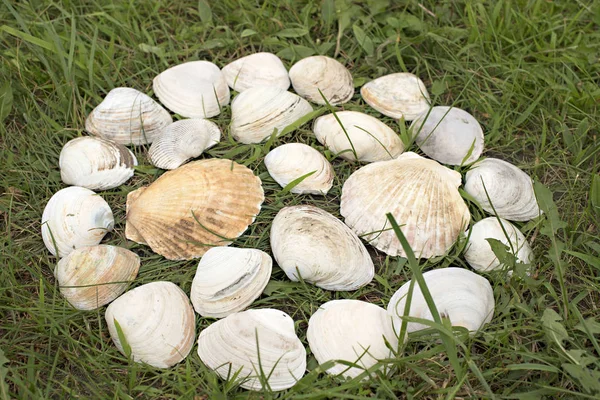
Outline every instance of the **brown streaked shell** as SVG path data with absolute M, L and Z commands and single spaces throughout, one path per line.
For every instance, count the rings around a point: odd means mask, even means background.
M 324 56 L 311 56 L 303 59 L 294 64 L 289 71 L 289 76 L 295 91 L 301 96 L 316 104 L 325 105 L 326 103 L 319 92 L 319 89 L 331 105 L 338 105 L 348 102 L 354 94 L 353 77 L 343 64 L 332 58 Z

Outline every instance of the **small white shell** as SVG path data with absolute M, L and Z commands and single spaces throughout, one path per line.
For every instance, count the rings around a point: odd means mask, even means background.
M 395 73 L 383 76 L 367 83 L 361 89 L 361 95 L 367 104 L 383 114 L 390 117 L 397 119 L 404 117 L 405 121 L 412 121 L 422 113 L 428 110 L 430 106 L 430 100 L 428 92 L 423 82 L 416 76 L 410 73 Z
M 280 59 L 275 54 L 264 52 L 249 55 L 236 60 L 223 67 L 222 72 L 230 88 L 235 90 L 241 92 L 252 87 L 263 86 L 272 86 L 287 90 L 290 85 L 290 81 L 287 70 Z
M 352 97 L 354 93 L 353 79 L 351 73 L 339 62 L 332 58 L 324 56 L 311 56 L 303 59 L 294 64 L 289 71 L 289 76 L 295 91 L 301 96 L 316 104 L 325 105 L 326 103 L 318 90 L 320 90 L 331 105 L 338 105 L 348 102 Z

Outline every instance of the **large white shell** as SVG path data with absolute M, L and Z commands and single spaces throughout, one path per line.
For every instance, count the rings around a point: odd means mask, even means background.
M 353 79 L 351 73 L 339 62 L 332 58 L 324 56 L 311 56 L 303 59 L 294 64 L 289 71 L 289 76 L 295 91 L 301 96 L 316 104 L 325 105 L 326 103 L 318 90 L 320 90 L 327 100 L 332 105 L 338 105 L 348 102 L 352 97 L 354 93 Z
M 126 145 L 133 144 L 137 145 L 151 143 L 164 127 L 172 123 L 172 118 L 168 111 L 147 95 L 133 88 L 120 87 L 111 90 L 100 104 L 90 113 L 85 122 L 85 129 L 92 134 Z
M 429 109 L 430 98 L 427 90 L 423 82 L 416 76 L 410 73 L 396 73 L 383 76 L 367 83 L 361 89 L 361 95 L 367 104 L 383 114 L 392 118 L 399 119 L 403 117 L 407 121 L 412 121 L 422 113 Z
M 222 72 L 230 88 L 235 90 L 241 92 L 252 87 L 263 86 L 272 86 L 287 90 L 290 85 L 290 81 L 287 70 L 280 59 L 275 54 L 264 52 L 249 55 L 236 60 L 223 67 Z
M 428 156 L 444 164 L 455 165 L 469 164 L 477 160 L 480 156 L 484 147 L 484 138 L 481 126 L 473 116 L 462 109 L 444 106 L 437 106 L 432 108 L 430 112 L 422 114 L 411 123 L 411 131 L 420 149 Z
M 207 251 L 201 259 L 192 283 L 190 298 L 195 309 L 201 316 L 221 318 L 244 309 L 250 305 L 260 295 L 270 279 L 272 267 L 272 258 L 266 253 L 256 249 L 246 249 L 227 247 L 214 247 Z
M 345 223 L 364 239 L 378 249 L 390 255 L 406 255 L 385 214 L 391 213 L 399 225 L 417 257 L 428 258 L 445 254 L 466 228 L 470 220 L 470 213 L 467 206 L 458 191 L 461 181 L 461 174 L 433 161 L 409 152 L 401 155 L 395 160 L 378 162 L 366 165 L 352 174 L 343 185 L 340 212 L 345 218 Z
M 51 198 L 43 211 L 41 228 L 43 241 L 49 251 L 60 258 L 64 257 L 77 248 L 99 244 L 105 234 L 112 230 L 114 225 L 113 215 L 109 206 L 101 196 L 86 188 L 75 186 L 71 186 L 56 192 Z
M 494 214 L 494 208 L 498 216 L 505 219 L 515 221 L 526 221 L 538 217 L 542 212 L 539 208 L 535 195 L 531 178 L 524 172 L 517 167 L 503 160 L 492 158 L 487 158 L 473 165 L 466 175 L 465 182 L 465 190 L 479 202 L 483 209 L 489 213 Z M 492 204 L 487 200 L 491 198 Z
M 282 311 L 274 309 L 257 309 L 232 314 L 212 324 L 200 333 L 198 341 L 198 354 L 203 363 L 224 379 L 230 378 L 239 371 L 236 379 L 245 380 L 240 384 L 243 388 L 254 390 L 264 389 L 260 379 L 262 374 L 273 392 L 291 388 L 304 375 L 306 367 L 306 350 L 296 335 L 293 319 Z
M 284 187 L 294 180 L 311 173 L 313 174 L 308 176 L 298 184 L 291 189 L 291 193 L 304 194 L 326 194 L 332 186 L 335 175 L 332 165 L 329 162 L 322 154 L 315 149 L 307 145 L 300 143 L 290 143 L 277 147 L 270 151 L 265 158 L 264 162 L 271 177 L 280 185 Z
M 316 207 L 305 205 L 282 208 L 273 221 L 270 233 L 271 248 L 277 263 L 291 280 L 298 281 L 298 271 L 302 279 L 315 285 L 328 290 L 355 290 L 369 283 L 374 275 L 374 265 L 365 247 L 357 236 L 345 225 L 339 220 L 330 214 Z
M 178 167 L 190 159 L 197 157 L 210 148 L 219 142 L 221 134 L 219 127 L 214 123 L 208 120 L 200 119 L 186 119 L 174 123 L 165 128 L 162 133 L 153 143 L 149 150 L 148 155 L 151 163 L 159 168 L 172 170 Z
M 398 346 L 398 338 L 392 327 L 391 318 L 384 309 L 373 304 L 357 300 L 334 300 L 323 304 L 311 317 L 308 324 L 307 339 L 311 350 L 320 365 L 331 360 L 341 360 L 356 364 L 358 367 L 337 364 L 327 370 L 329 374 L 336 375 L 341 373 L 345 377 L 355 377 L 381 360 L 392 357 L 392 351 L 387 347 L 386 342 L 395 350 Z
M 159 368 L 168 368 L 185 359 L 193 347 L 195 334 L 195 315 L 189 300 L 183 291 L 174 283 L 162 281 L 145 284 L 127 292 L 110 304 L 106 310 L 105 317 L 111 338 L 120 352 L 125 354 L 116 326 L 115 320 L 119 325 L 126 340 L 131 349 L 131 355 L 134 361 L 147 364 Z
M 193 61 L 174 66 L 164 71 L 153 79 L 153 90 L 163 105 L 172 111 L 182 116 L 190 118 L 208 118 L 218 115 L 222 106 L 229 104 L 230 98 L 230 91 L 224 76 L 216 65 L 208 61 Z
M 471 331 L 476 331 L 493 318 L 495 303 L 492 288 L 488 280 L 466 269 L 452 267 L 434 270 L 423 273 L 423 277 L 439 314 L 450 319 L 452 326 L 459 326 L 464 327 Z M 394 318 L 394 329 L 399 333 L 402 322 L 401 318 L 404 314 L 404 310 L 410 283 L 410 280 L 400 287 L 392 297 L 388 306 L 388 314 Z M 418 283 L 415 283 L 408 316 L 433 321 L 433 318 Z M 426 329 L 427 325 L 414 322 L 408 322 L 406 331 L 411 332 Z

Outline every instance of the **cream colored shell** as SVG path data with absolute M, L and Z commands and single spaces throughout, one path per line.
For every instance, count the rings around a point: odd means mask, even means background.
M 289 76 L 295 91 L 301 96 L 314 103 L 322 105 L 326 104 L 321 94 L 324 96 L 331 105 L 338 105 L 348 102 L 352 97 L 354 93 L 353 79 L 351 73 L 339 62 L 332 58 L 324 56 L 311 56 L 303 59 L 294 64 L 289 71 Z
M 230 88 L 240 92 L 248 89 L 252 87 L 265 86 L 272 86 L 287 90 L 290 85 L 290 81 L 287 70 L 280 59 L 275 54 L 264 52 L 249 55 L 238 59 L 226 65 L 222 70 L 222 72 Z
M 416 76 L 410 73 L 392 73 L 378 78 L 365 84 L 361 89 L 361 95 L 367 104 L 383 114 L 392 118 L 399 119 L 403 117 L 407 121 L 412 121 L 422 113 L 426 112 L 430 106 L 430 100 L 428 92 L 423 82 Z

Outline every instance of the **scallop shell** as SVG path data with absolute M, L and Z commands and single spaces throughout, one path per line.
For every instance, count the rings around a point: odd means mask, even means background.
M 175 122 L 164 129 L 162 133 L 153 143 L 149 150 L 148 155 L 151 163 L 159 168 L 172 170 L 183 164 L 190 159 L 200 156 L 204 151 L 212 147 L 219 142 L 221 136 L 221 132 L 218 126 L 214 123 L 210 121 L 202 119 L 188 119 Z
M 392 256 L 406 255 L 385 214 L 391 213 L 401 228 L 416 256 L 426 258 L 442 255 L 453 245 L 469 223 L 470 215 L 468 208 L 458 191 L 461 181 L 461 174 L 435 162 L 409 152 L 401 155 L 396 159 L 369 164 L 354 172 L 343 185 L 340 211 L 346 223 L 360 236 L 378 249 Z
M 492 288 L 488 280 L 466 269 L 452 267 L 429 271 L 422 274 L 439 314 L 450 319 L 452 326 L 459 326 L 464 327 L 471 331 L 476 331 L 493 318 L 495 303 Z M 399 332 L 402 322 L 400 317 L 404 315 L 404 310 L 410 284 L 410 280 L 400 287 L 392 297 L 388 306 L 388 314 L 394 318 L 394 329 Z M 419 283 L 415 283 L 408 316 L 433 321 L 432 315 L 422 293 Z M 425 329 L 429 326 L 415 322 L 407 322 L 407 333 Z
M 243 92 L 234 99 L 231 106 L 232 118 L 230 130 L 233 137 L 238 141 L 244 143 L 258 143 L 271 136 L 276 128 L 279 135 L 283 129 L 297 120 L 313 111 L 312 107 L 307 101 L 292 93 L 276 87 L 254 87 Z
M 484 138 L 482 128 L 475 118 L 467 112 L 458 108 L 442 106 L 436 106 L 428 113 L 424 113 L 412 122 L 411 130 L 416 142 L 421 150 L 428 156 L 442 163 L 452 165 L 460 165 L 472 163 L 480 157 L 484 147 Z
M 339 220 L 330 214 L 316 207 L 305 205 L 288 207 L 281 209 L 273 221 L 270 233 L 271 249 L 278 264 L 292 281 L 298 281 L 298 272 L 303 280 L 328 290 L 355 290 L 371 282 L 374 275 L 374 265 L 365 247 L 357 236 L 345 225 Z
M 384 309 L 373 304 L 357 300 L 334 300 L 323 304 L 311 317 L 308 324 L 307 339 L 311 350 L 319 364 L 334 360 L 341 360 L 356 364 L 356 367 L 341 364 L 337 364 L 327 370 L 327 374 L 336 375 L 341 374 L 345 377 L 355 377 L 374 365 L 380 360 L 393 357 L 393 352 L 386 346 L 386 341 L 395 350 L 398 346 L 398 338 L 392 327 L 391 319 Z
M 127 292 L 110 304 L 106 310 L 105 317 L 111 338 L 119 351 L 125 355 L 116 326 L 117 321 L 123 335 L 131 349 L 131 357 L 135 362 L 144 363 L 159 368 L 168 368 L 185 359 L 193 347 L 195 334 L 195 315 L 189 300 L 183 291 L 174 283 L 162 281 L 145 284 Z
M 249 55 L 236 60 L 223 67 L 222 72 L 230 88 L 239 92 L 246 90 L 252 87 L 265 86 L 272 86 L 287 90 L 290 85 L 290 81 L 287 70 L 280 59 L 275 54 L 264 52 Z
M 356 111 L 342 111 L 336 113 L 340 122 L 331 114 L 319 117 L 315 122 L 313 130 L 318 141 L 332 151 L 344 159 L 354 162 L 358 157 L 359 161 L 368 162 L 389 160 L 395 158 L 404 151 L 404 145 L 399 136 L 388 126 L 374 117 Z M 341 127 L 340 121 L 345 130 Z
M 245 249 L 226 247 L 214 247 L 207 251 L 199 263 L 192 285 L 190 297 L 197 313 L 205 317 L 221 318 L 244 309 L 250 305 L 260 295 L 270 279 L 272 267 L 272 258 L 266 253 L 256 249 Z
M 109 206 L 103 198 L 92 191 L 82 187 L 72 186 L 63 189 L 55 193 L 48 202 L 42 214 L 41 232 L 44 243 L 49 251 L 54 255 L 62 258 L 77 248 L 99 244 L 106 233 L 112 231 L 114 224 L 113 214 Z
M 224 159 L 206 159 L 192 162 L 164 174 L 149 186 L 141 188 L 129 194 L 127 200 L 126 237 L 136 242 L 149 245 L 153 251 L 171 260 L 190 259 L 200 257 L 213 246 L 228 246 L 231 241 L 241 235 L 254 220 L 264 200 L 264 194 L 260 179 L 249 169 L 232 161 Z
M 487 158 L 473 165 L 466 175 L 465 182 L 465 190 L 479 202 L 483 209 L 489 213 L 494 214 L 494 209 L 499 217 L 513 221 L 527 221 L 537 217 L 542 213 L 538 206 L 533 187 L 532 179 L 524 172 L 515 166 L 505 161 L 493 158 Z M 492 199 L 492 205 L 487 199 Z
M 252 390 L 265 389 L 260 381 L 266 381 L 271 391 L 279 391 L 292 387 L 304 375 L 306 367 L 306 354 L 304 346 L 296 335 L 293 319 L 284 312 L 274 309 L 259 309 L 235 313 L 210 325 L 200 333 L 198 341 L 198 354 L 203 363 L 218 374 L 223 379 L 229 379 L 233 376 L 243 380 L 241 387 Z
M 416 76 L 410 73 L 395 73 L 383 76 L 367 83 L 361 89 L 361 95 L 367 104 L 383 114 L 392 118 L 399 119 L 403 117 L 407 121 L 412 121 L 422 113 L 426 112 L 430 106 L 430 98 L 427 90 L 423 82 Z
M 164 127 L 172 123 L 172 118 L 169 112 L 147 95 L 133 88 L 120 87 L 111 90 L 104 99 L 88 116 L 85 123 L 85 129 L 92 134 L 125 145 L 133 144 L 137 145 L 151 143 Z
M 59 284 L 61 293 L 74 308 L 81 310 L 93 310 L 109 303 L 122 294 L 127 288 L 129 282 L 134 280 L 137 275 L 140 264 L 139 256 L 129 250 L 115 246 L 103 245 L 97 245 L 77 249 L 59 261 L 54 273 Z
M 174 66 L 164 71 L 153 79 L 153 90 L 161 102 L 170 110 L 184 117 L 193 118 L 209 118 L 219 114 L 222 106 L 229 104 L 230 98 L 230 91 L 224 76 L 216 65 L 207 61 L 193 61 Z
M 311 56 L 303 59 L 294 64 L 289 71 L 289 76 L 294 89 L 299 95 L 316 104 L 325 105 L 326 103 L 319 92 L 319 89 L 331 105 L 338 105 L 348 102 L 352 97 L 354 93 L 353 79 L 351 73 L 339 62 L 332 58 L 324 56 Z
M 291 182 L 301 177 L 306 176 L 302 181 L 290 190 L 292 193 L 303 194 L 325 194 L 331 189 L 335 175 L 333 167 L 322 154 L 310 146 L 300 143 L 289 143 L 278 147 L 270 151 L 265 158 L 264 162 L 271 177 L 281 186 L 285 187 Z M 307 176 L 305 175 L 312 173 L 312 175 Z

